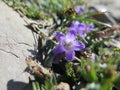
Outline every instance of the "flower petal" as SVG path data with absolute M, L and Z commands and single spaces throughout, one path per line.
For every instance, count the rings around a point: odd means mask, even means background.
M 87 28 L 86 30 L 90 30 L 94 29 L 94 25 L 92 24 L 88 24 L 90 25 L 87 25 L 86 29 Z
M 72 23 L 70 27 L 75 27 L 73 28 L 79 27 L 77 26 L 81 23 L 78 21 L 72 21 Z
M 64 50 L 63 46 L 62 46 L 59 44 L 56 46 L 55 47 L 53 50 L 53 53 L 57 54 L 60 53 L 64 52 Z
M 74 41 L 76 37 L 75 33 L 73 31 L 69 31 L 69 33 L 68 31 L 65 37 L 67 39 L 71 39 L 69 40 Z
M 80 30 L 78 32 L 78 36 L 79 34 L 82 38 L 83 40 L 85 38 L 85 34 L 84 31 Z
M 86 30 L 86 24 L 84 23 L 79 23 L 78 28 L 78 30 L 82 31 Z
M 65 52 L 66 58 L 68 60 L 72 61 L 74 59 L 75 53 L 74 51 L 67 51 L 69 52 Z
M 75 35 L 76 37 L 77 33 L 76 28 L 71 27 L 68 29 L 68 33 L 69 32 Z
M 85 44 L 80 41 L 74 41 L 74 47 L 73 45 L 74 50 L 79 51 L 77 50 L 81 50 L 85 48 Z
M 83 7 L 81 5 L 77 5 L 75 8 L 76 13 L 80 14 L 83 10 Z
M 57 32 L 59 31 L 55 32 L 55 37 L 57 41 L 60 41 L 62 39 L 60 38 L 66 36 L 61 32 Z

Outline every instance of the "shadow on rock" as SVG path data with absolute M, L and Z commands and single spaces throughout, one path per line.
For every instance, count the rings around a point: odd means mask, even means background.
M 8 80 L 7 86 L 7 90 L 32 90 L 32 86 L 30 84 L 26 84 L 26 83 L 12 80 L 10 80 L 9 82 Z

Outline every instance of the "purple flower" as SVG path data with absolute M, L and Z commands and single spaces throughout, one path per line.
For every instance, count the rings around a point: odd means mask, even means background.
M 72 23 L 70 27 L 68 28 L 69 30 L 67 31 L 72 32 L 76 35 L 78 34 L 79 35 L 84 39 L 85 37 L 85 33 L 84 35 L 85 31 L 90 30 L 91 30 L 95 27 L 94 26 L 93 24 L 86 25 L 85 23 L 77 21 L 72 21 Z
M 90 30 L 94 29 L 94 25 L 93 24 L 89 24 L 88 26 L 87 24 L 86 30 Z
M 80 35 L 84 40 L 85 34 L 84 36 L 84 32 L 86 29 L 86 24 L 84 23 L 82 23 L 78 21 L 72 21 L 72 22 L 71 26 L 70 26 L 68 31 L 73 32 L 74 32 L 75 35 L 79 34 L 77 35 Z
M 82 41 L 77 41 L 76 38 L 75 34 L 74 34 L 70 32 L 68 32 L 65 36 L 64 34 L 60 32 L 56 32 L 56 37 L 55 38 L 57 39 L 58 43 L 53 50 L 53 53 L 57 54 L 61 53 L 65 53 L 65 58 L 68 60 L 72 61 L 73 60 L 75 55 L 75 51 L 78 51 L 84 49 L 85 47 L 84 43 L 80 42 Z
M 75 8 L 76 13 L 80 14 L 83 10 L 83 7 L 81 5 L 77 5 Z

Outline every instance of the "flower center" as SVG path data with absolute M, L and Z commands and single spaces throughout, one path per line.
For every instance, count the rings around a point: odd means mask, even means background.
M 62 43 L 65 49 L 70 50 L 71 48 L 72 42 L 70 40 L 66 39 L 62 41 L 64 42 Z

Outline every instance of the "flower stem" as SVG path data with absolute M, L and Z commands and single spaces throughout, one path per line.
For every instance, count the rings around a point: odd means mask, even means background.
M 82 61 L 77 57 L 75 55 L 75 59 L 80 62 Z

